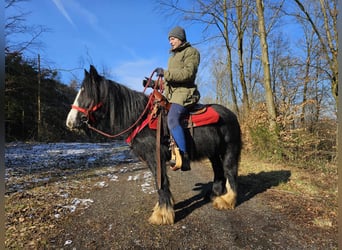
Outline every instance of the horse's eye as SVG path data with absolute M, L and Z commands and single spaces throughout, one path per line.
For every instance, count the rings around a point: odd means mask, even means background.
M 82 122 L 87 122 L 88 120 L 89 119 L 85 116 L 82 116 L 81 119 Z

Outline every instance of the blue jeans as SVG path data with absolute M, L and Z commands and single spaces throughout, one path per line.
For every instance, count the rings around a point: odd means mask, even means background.
M 175 103 L 172 103 L 167 117 L 168 127 L 177 145 L 181 152 L 186 152 L 186 144 L 184 131 L 181 125 L 181 117 L 186 114 L 187 114 L 188 110 L 183 106 Z

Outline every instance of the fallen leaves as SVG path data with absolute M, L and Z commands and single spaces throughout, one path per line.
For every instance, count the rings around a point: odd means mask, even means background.
M 128 147 L 121 147 L 119 152 L 114 144 L 99 145 L 95 144 L 80 144 L 77 150 L 77 144 L 49 144 L 33 145 L 20 143 L 6 149 L 5 153 L 6 161 L 6 174 L 5 179 L 6 190 L 5 199 L 6 229 L 5 244 L 6 248 L 22 249 L 27 248 L 35 249 L 47 247 L 50 243 L 49 236 L 60 233 L 59 225 L 70 216 L 81 212 L 89 207 L 94 201 L 86 197 L 94 188 L 103 188 L 107 185 L 104 179 L 118 179 L 115 174 L 119 171 L 114 168 L 120 161 L 125 162 L 133 160 L 128 155 Z M 115 160 L 116 153 L 121 160 Z

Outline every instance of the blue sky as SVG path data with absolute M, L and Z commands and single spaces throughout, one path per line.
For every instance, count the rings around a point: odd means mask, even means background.
M 31 12 L 26 19 L 27 25 L 43 25 L 50 30 L 40 36 L 41 47 L 33 50 L 35 54 L 40 54 L 42 63 L 56 69 L 61 69 L 61 81 L 67 85 L 75 75 L 81 81 L 83 77 L 83 68 L 88 68 L 90 63 L 96 66 L 99 72 L 106 71 L 110 78 L 137 90 L 142 90 L 141 83 L 144 76 L 149 76 L 155 67 L 166 67 L 170 48 L 167 35 L 170 29 L 177 25 L 183 26 L 187 31 L 187 37 L 190 42 L 197 39 L 198 33 L 187 25 L 164 17 L 155 9 L 159 6 L 152 0 L 127 0 L 123 1 L 105 0 L 98 1 L 88 0 L 33 0 L 19 4 L 21 8 Z M 70 73 L 70 69 L 75 69 Z
M 29 0 L 20 3 L 19 7 L 25 12 L 31 12 L 26 18 L 26 25 L 42 25 L 50 30 L 41 35 L 39 39 L 42 45 L 31 50 L 30 58 L 36 58 L 38 53 L 41 55 L 41 66 L 57 69 L 60 74 L 60 80 L 67 85 L 75 77 L 79 82 L 83 79 L 84 68 L 88 69 L 90 64 L 94 65 L 100 73 L 105 72 L 109 78 L 136 90 L 142 90 L 142 80 L 145 76 L 149 76 L 156 67 L 166 68 L 169 55 L 168 31 L 178 24 L 186 29 L 188 41 L 194 45 L 201 53 L 201 62 L 197 79 L 202 94 L 216 91 L 210 85 L 211 80 L 208 72 L 210 68 L 206 57 L 210 51 L 211 46 L 215 46 L 212 41 L 210 45 L 198 44 L 203 38 L 202 31 L 203 27 L 194 25 L 173 17 L 167 18 L 158 11 L 159 6 L 156 0 L 102 0 L 98 1 L 90 0 Z M 293 31 L 293 26 L 287 24 L 283 31 L 286 36 L 295 36 L 302 33 Z M 180 3 L 189 3 L 185 1 Z

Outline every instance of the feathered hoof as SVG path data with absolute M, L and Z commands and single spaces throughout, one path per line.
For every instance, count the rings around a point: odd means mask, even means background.
M 232 192 L 230 192 L 220 196 L 218 196 L 213 199 L 213 206 L 215 209 L 222 210 L 227 210 L 234 209 L 236 204 L 236 193 Z
M 149 223 L 156 225 L 170 225 L 174 224 L 175 214 L 174 210 L 172 207 L 168 207 L 165 205 L 161 207 L 160 205 L 159 207 L 159 203 L 157 203 L 154 208 L 151 216 L 149 219 Z

